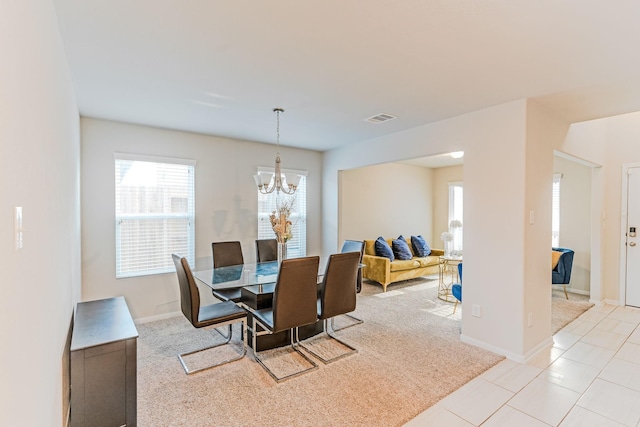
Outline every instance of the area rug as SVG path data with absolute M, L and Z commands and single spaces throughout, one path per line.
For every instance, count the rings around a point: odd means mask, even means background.
M 562 289 L 553 289 L 552 294 L 552 316 L 551 333 L 554 334 L 578 317 L 587 310 L 593 306 L 593 304 L 589 302 L 589 297 L 584 295 L 569 293 L 567 300 Z
M 248 355 L 239 361 L 191 375 L 185 375 L 176 355 L 223 339 L 215 332 L 194 328 L 181 316 L 138 325 L 138 425 L 147 426 L 400 426 L 503 359 L 494 353 L 460 342 L 460 310 L 453 316 L 453 305 L 436 298 L 437 280 L 412 280 L 394 286 L 384 294 L 380 286 L 364 283 L 355 315 L 364 320 L 364 324 L 338 331 L 338 336 L 358 349 L 358 353 L 327 365 L 319 363 L 319 369 L 288 381 L 278 384 Z

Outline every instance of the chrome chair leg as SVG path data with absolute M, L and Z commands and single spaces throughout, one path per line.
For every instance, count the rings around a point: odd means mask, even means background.
M 257 336 L 266 335 L 270 334 L 266 327 L 259 322 L 253 317 L 251 330 L 252 334 L 252 347 L 255 360 L 260 364 L 275 381 L 279 383 L 298 376 L 316 369 L 318 369 L 318 365 L 306 355 L 297 348 L 296 348 L 295 343 L 299 341 L 299 336 L 298 328 L 294 328 L 290 330 L 291 348 L 305 359 L 311 366 L 311 367 L 294 372 L 294 373 L 279 377 L 269 368 L 258 354 L 257 347 Z M 257 326 L 259 325 L 265 330 L 261 332 L 257 332 Z
M 353 320 L 353 322 L 352 323 L 342 327 L 336 329 L 335 326 L 335 320 L 334 322 L 335 317 L 331 317 L 331 329 L 335 332 L 349 328 L 363 323 L 364 321 L 350 314 L 344 314 L 343 316 L 347 317 Z
M 231 358 L 224 361 L 193 370 L 189 369 L 183 357 L 197 353 L 226 345 L 230 342 L 232 335 L 232 324 L 228 324 L 229 331 L 227 337 L 217 328 L 213 328 L 225 338 L 224 342 L 189 352 L 179 354 L 178 358 L 186 374 L 191 374 L 219 366 L 241 359 L 246 353 L 247 342 L 246 338 L 246 334 L 244 334 L 242 352 L 236 357 Z M 243 330 L 247 325 L 247 318 L 241 322 Z
M 358 350 L 349 344 L 341 340 L 331 333 L 330 331 L 328 319 L 323 319 L 323 330 L 329 338 L 336 341 L 345 347 L 350 349 L 332 358 L 326 358 L 314 351 L 308 346 L 302 342 L 298 342 L 298 344 L 315 357 L 322 361 L 323 363 L 328 364 L 358 352 Z

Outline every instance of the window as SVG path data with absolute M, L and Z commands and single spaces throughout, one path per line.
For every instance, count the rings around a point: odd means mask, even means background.
M 553 177 L 552 207 L 552 247 L 559 247 L 560 216 L 560 182 L 563 174 L 554 174 Z
M 292 213 L 290 218 L 293 224 L 292 231 L 292 237 L 287 243 L 287 258 L 303 257 L 306 256 L 306 171 L 301 171 L 283 170 L 282 173 L 295 173 L 302 176 L 296 191 L 294 195 L 286 195 L 281 192 L 278 196 L 275 191 L 269 194 L 264 194 L 258 193 L 258 239 L 274 239 L 275 235 L 270 222 L 269 215 L 276 210 L 276 203 L 282 203 L 283 200 L 293 199 Z M 273 169 L 261 168 L 258 173 L 273 173 Z M 269 185 L 273 185 L 272 181 Z
M 122 278 L 167 273 L 176 271 L 170 254 L 177 253 L 186 257 L 193 266 L 195 259 L 195 235 L 194 182 L 195 162 L 190 160 L 157 158 L 124 154 L 115 154 L 115 183 L 116 271 L 116 278 Z
M 462 223 L 463 217 L 463 186 L 462 182 L 453 182 L 449 184 L 449 207 L 448 224 L 451 224 L 451 221 L 456 220 Z M 453 245 L 452 250 L 462 252 L 463 248 L 463 237 L 462 228 L 449 229 L 453 234 Z

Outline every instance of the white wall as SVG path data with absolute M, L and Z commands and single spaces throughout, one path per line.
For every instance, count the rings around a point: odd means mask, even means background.
M 50 0 L 0 1 L 0 178 L 0 257 L 2 261 L 2 275 L 0 319 L 0 340 L 3 344 L 0 360 L 0 417 L 2 426 L 61 426 L 68 410 L 68 353 L 65 348 L 74 305 L 80 296 L 79 117 L 64 51 L 59 34 L 56 17 Z M 15 205 L 23 207 L 24 248 L 15 252 L 13 240 L 13 213 Z
M 341 175 L 340 198 L 340 234 L 339 243 L 346 239 L 362 240 L 367 239 L 374 239 L 380 236 L 387 238 L 394 238 L 402 234 L 408 239 L 412 235 L 422 234 L 432 247 L 441 247 L 432 243 L 432 169 L 397 163 L 391 163 L 344 171 Z
M 212 241 L 240 240 L 246 262 L 255 261 L 255 240 L 257 236 L 257 190 L 252 178 L 258 166 L 274 167 L 275 149 L 273 145 L 194 134 L 94 119 L 82 118 L 82 300 L 90 300 L 120 295 L 125 297 L 134 318 L 144 318 L 179 311 L 179 292 L 175 274 L 168 274 L 115 280 L 114 179 L 114 152 L 119 152 L 196 159 L 196 257 L 211 259 L 211 245 Z M 307 254 L 318 256 L 321 252 L 322 223 L 320 215 L 321 176 L 322 154 L 314 151 L 281 147 L 281 158 L 285 168 L 307 170 Z M 210 291 L 201 287 L 201 295 L 210 295 Z
M 338 196 L 338 171 L 364 166 L 456 151 L 465 151 L 463 178 L 464 184 L 465 300 L 463 306 L 463 336 L 465 340 L 516 358 L 523 357 L 539 345 L 547 343 L 550 336 L 550 316 L 548 266 L 548 237 L 543 244 L 535 238 L 530 249 L 525 237 L 534 230 L 527 229 L 528 211 L 533 208 L 543 216 L 534 231 L 550 236 L 550 218 L 552 159 L 552 149 L 546 145 L 541 155 L 526 143 L 530 134 L 537 140 L 542 140 L 536 133 L 549 136 L 539 129 L 545 125 L 545 118 L 529 117 L 527 100 L 520 100 L 387 136 L 330 151 L 325 154 L 323 194 L 323 210 L 325 223 L 324 248 L 337 247 Z M 548 172 L 546 179 L 541 179 L 533 172 L 536 166 L 525 159 L 530 150 L 535 155 L 532 160 L 542 161 L 541 174 Z M 528 311 L 537 319 L 535 328 L 525 327 Z M 481 306 L 482 316 L 478 318 L 470 315 L 473 304 Z M 546 289 L 538 282 L 540 274 L 545 274 Z M 525 286 L 529 301 L 525 307 Z
M 562 157 L 554 156 L 554 173 L 562 174 L 560 189 L 560 232 L 559 246 L 570 248 L 575 251 L 570 284 L 571 290 L 588 295 L 590 290 L 591 250 L 591 179 L 592 168 L 574 161 Z

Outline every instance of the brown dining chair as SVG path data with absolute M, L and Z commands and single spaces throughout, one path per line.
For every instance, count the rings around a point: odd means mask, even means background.
M 346 253 L 334 254 L 330 256 L 320 288 L 320 296 L 317 301 L 317 318 L 323 321 L 323 331 L 329 339 L 336 341 L 348 349 L 348 350 L 332 358 L 326 358 L 313 350 L 312 346 L 302 343 L 302 347 L 326 364 L 357 352 L 355 348 L 334 336 L 329 325 L 329 320 L 336 316 L 351 312 L 356 308 L 356 290 L 354 285 L 359 270 L 360 254 L 356 252 L 348 252 Z
M 245 264 L 244 262 L 242 250 L 240 241 L 229 241 L 227 242 L 212 242 L 212 248 L 213 266 L 215 268 Z M 241 288 L 232 288 L 228 289 L 215 289 L 211 291 L 214 297 L 222 301 L 228 301 L 239 302 L 241 299 Z
M 353 252 L 360 252 L 360 259 L 359 264 L 362 264 L 365 246 L 364 241 L 349 240 L 345 240 L 341 249 L 341 253 Z M 335 328 L 335 317 L 331 317 L 331 326 L 334 331 L 338 331 L 353 326 L 363 323 L 363 320 L 356 317 L 349 313 L 345 313 L 344 316 L 350 319 L 351 323 L 348 324 L 339 328 Z M 362 268 L 359 267 L 356 282 L 356 293 L 360 293 L 362 288 Z
M 277 241 L 274 237 L 274 239 L 256 239 L 256 260 L 258 263 L 272 261 L 277 261 Z
M 298 327 L 312 324 L 317 321 L 317 279 L 319 264 L 319 256 L 307 257 L 290 259 L 282 261 L 274 290 L 272 307 L 257 310 L 252 312 L 253 317 L 251 329 L 252 335 L 252 346 L 255 359 L 269 374 L 277 382 L 281 382 L 318 368 L 317 364 L 297 348 L 299 341 Z M 257 336 L 277 333 L 283 331 L 290 331 L 291 348 L 305 360 L 311 366 L 280 377 L 271 370 L 259 355 L 257 349 Z M 259 326 L 262 330 L 258 331 Z
M 236 357 L 196 369 L 189 369 L 184 359 L 185 356 L 222 346 L 228 344 L 232 338 L 232 326 L 236 323 L 241 323 L 243 331 L 246 326 L 247 318 L 246 311 L 231 301 L 217 303 L 204 306 L 200 306 L 200 295 L 187 260 L 176 254 L 172 254 L 173 261 L 175 266 L 179 284 L 181 309 L 184 315 L 195 328 L 203 328 L 211 326 L 216 327 L 228 326 L 228 331 L 226 336 L 217 329 L 215 330 L 225 337 L 225 342 L 177 355 L 186 373 L 190 374 L 238 360 L 246 354 L 246 334 L 242 332 L 242 352 Z

